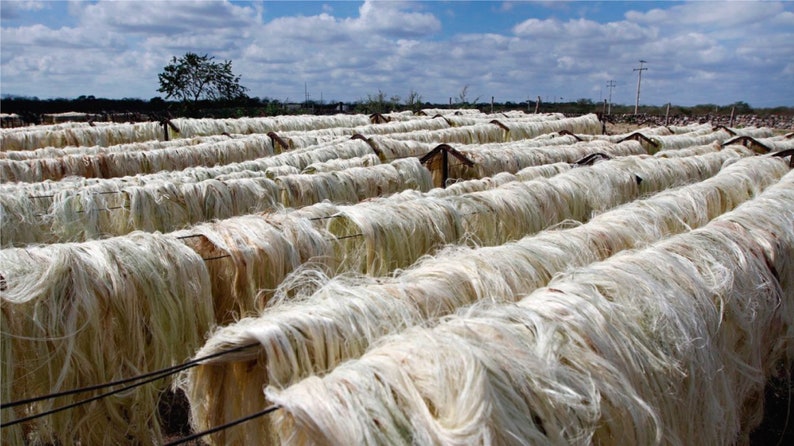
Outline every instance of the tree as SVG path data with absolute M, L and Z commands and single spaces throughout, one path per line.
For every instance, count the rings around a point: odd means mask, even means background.
M 367 94 L 367 99 L 361 101 L 360 106 L 363 112 L 370 113 L 382 113 L 386 111 L 387 101 L 386 97 L 386 93 L 379 89 L 377 95 Z M 399 98 L 396 99 L 399 101 Z
M 470 104 L 468 98 L 468 94 L 469 86 L 468 84 L 463 87 L 458 95 L 458 104 L 463 108 L 467 108 Z M 479 101 L 480 97 L 478 95 L 471 103 L 475 104 Z
M 419 93 L 412 89 L 411 88 L 408 95 L 405 100 L 405 106 L 410 110 L 414 112 L 418 112 L 421 108 L 422 101 L 422 97 Z
M 232 100 L 246 97 L 245 93 L 248 89 L 240 84 L 240 76 L 235 76 L 232 72 L 231 61 L 213 62 L 214 58 L 207 55 L 200 56 L 194 53 L 189 52 L 180 58 L 173 57 L 171 63 L 164 67 L 163 72 L 158 75 L 160 86 L 158 91 L 166 94 L 166 99 L 173 97 L 181 101 L 194 104 L 203 99 L 212 100 Z
M 746 102 L 742 101 L 738 101 L 728 106 L 729 107 L 733 107 L 735 114 L 749 114 L 753 113 L 753 108 Z

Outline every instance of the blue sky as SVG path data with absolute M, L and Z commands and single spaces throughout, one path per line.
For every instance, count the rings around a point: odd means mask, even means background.
M 741 100 L 758 107 L 794 104 L 794 2 L 762 1 L 627 2 L 563 1 L 478 2 L 342 1 L 240 2 L 218 1 L 80 1 L 0 0 L 0 93 L 48 98 L 87 95 L 112 98 L 130 97 L 148 99 L 159 95 L 157 75 L 172 57 L 191 51 L 233 61 L 233 69 L 252 96 L 302 102 L 305 84 L 312 99 L 354 101 L 380 92 L 404 98 L 413 90 L 426 101 L 442 103 L 457 99 L 465 88 L 469 99 L 521 102 L 539 96 L 545 101 L 588 99 L 600 101 L 608 96 L 607 82 L 614 79 L 613 103 L 634 104 L 639 60 L 649 61 L 643 76 L 641 104 L 729 104 Z

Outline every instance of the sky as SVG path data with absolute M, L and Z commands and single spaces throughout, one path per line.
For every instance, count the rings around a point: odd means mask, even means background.
M 192 52 L 229 61 L 250 96 L 302 103 L 307 93 L 312 101 L 351 102 L 382 94 L 404 98 L 414 91 L 425 102 L 440 103 L 457 102 L 463 95 L 468 102 L 521 102 L 539 97 L 545 102 L 566 102 L 586 98 L 598 103 L 610 97 L 615 104 L 635 104 L 640 63 L 644 59 L 640 103 L 647 105 L 728 105 L 742 100 L 754 107 L 794 106 L 794 1 L 692 1 L 688 2 L 548 1 L 279 1 L 80 1 L 0 0 L 0 94 L 49 98 L 74 98 L 81 96 L 148 99 L 160 96 L 158 75 L 173 57 Z

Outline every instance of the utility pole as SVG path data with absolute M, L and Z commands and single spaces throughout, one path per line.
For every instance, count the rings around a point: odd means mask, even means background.
M 614 80 L 611 80 L 607 82 L 607 86 L 609 89 L 609 95 L 608 104 L 607 115 L 611 115 L 611 101 L 613 88 L 617 85 L 616 84 Z
M 632 70 L 638 72 L 638 76 L 637 95 L 636 99 L 634 115 L 638 115 L 638 111 L 640 95 L 641 81 L 642 71 L 648 70 L 648 68 L 643 68 L 643 64 L 648 63 L 645 61 L 640 59 L 640 67 Z

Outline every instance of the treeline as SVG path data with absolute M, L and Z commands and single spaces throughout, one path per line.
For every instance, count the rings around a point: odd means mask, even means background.
M 97 115 L 99 120 L 145 121 L 167 117 L 184 117 L 233 118 L 247 116 L 268 116 L 294 114 L 381 113 L 410 110 L 415 112 L 424 108 L 476 108 L 484 112 L 497 113 L 514 110 L 522 110 L 526 112 L 561 113 L 572 115 L 595 113 L 618 115 L 634 115 L 634 106 L 614 104 L 609 107 L 603 103 L 585 99 L 568 102 L 542 102 L 538 105 L 535 101 L 513 102 L 491 102 L 437 104 L 426 102 L 402 103 L 373 96 L 354 102 L 321 103 L 314 101 L 299 103 L 286 103 L 275 99 L 251 97 L 224 101 L 200 101 L 188 104 L 155 97 L 148 100 L 131 98 L 117 99 L 97 98 L 93 96 L 82 96 L 75 98 L 40 99 L 36 97 L 0 97 L 0 109 L 3 113 L 19 115 L 25 123 L 40 123 L 42 115 L 75 112 Z M 671 105 L 668 112 L 667 106 L 648 105 L 639 107 L 639 115 L 688 117 L 713 116 L 745 115 L 770 116 L 794 116 L 794 107 L 753 108 L 743 101 L 727 105 L 703 104 L 690 107 Z
M 158 119 L 162 117 L 220 117 L 265 116 L 283 114 L 285 107 L 277 101 L 255 98 L 244 98 L 231 101 L 199 101 L 189 104 L 176 101 L 168 101 L 156 96 L 148 100 L 132 98 L 115 99 L 99 98 L 92 96 L 80 96 L 74 99 L 61 98 L 51 99 L 40 99 L 36 97 L 4 97 L 0 99 L 0 109 L 7 114 L 18 114 L 25 122 L 34 123 L 45 114 L 55 114 L 73 112 L 97 115 L 104 120 L 113 120 L 120 117 L 124 120 L 143 121 Z

